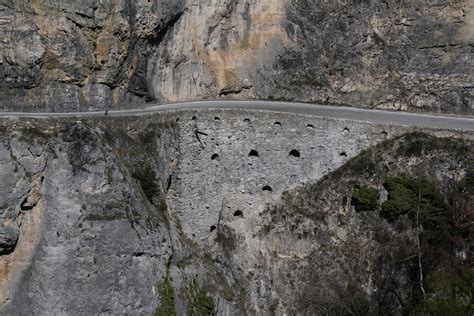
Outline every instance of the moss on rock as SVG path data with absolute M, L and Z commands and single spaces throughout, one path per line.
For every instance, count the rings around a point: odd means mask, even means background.
M 175 292 L 168 275 L 165 280 L 156 287 L 158 287 L 159 297 L 160 302 L 153 316 L 175 316 L 176 314 Z

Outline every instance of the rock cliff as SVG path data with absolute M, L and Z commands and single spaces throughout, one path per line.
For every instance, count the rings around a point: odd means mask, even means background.
M 449 301 L 461 311 L 469 311 L 465 303 L 469 298 L 462 285 L 470 280 L 472 253 L 473 153 L 472 134 L 431 131 L 424 135 L 410 128 L 266 112 L 205 110 L 180 112 L 132 118 L 32 120 L 21 121 L 4 119 L 0 123 L 1 204 L 0 215 L 0 285 L 1 313 L 6 315 L 55 314 L 154 314 L 160 315 L 216 313 L 220 315 L 331 314 L 406 313 L 425 305 L 432 309 Z M 438 274 L 453 281 L 456 296 L 437 291 Z M 413 205 L 417 205 L 418 188 L 423 188 L 418 226 L 414 221 Z M 425 299 L 420 288 L 419 259 L 423 268 Z
M 474 175 L 474 134 L 386 125 L 292 114 L 236 110 L 189 110 L 131 117 L 33 119 L 0 119 L 0 315 L 62 314 L 81 315 L 292 315 L 447 314 L 472 315 Z M 147 103 L 221 98 L 286 100 L 411 111 L 425 111 L 471 115 L 474 111 L 474 22 L 474 1 L 466 0 L 309 1 L 305 0 L 83 0 L 0 0 L 0 110 L 31 111 L 86 111 L 137 107 Z
M 116 107 L 133 107 L 147 101 L 165 102 L 209 98 L 243 98 L 276 99 L 416 111 L 426 111 L 465 114 L 473 114 L 473 79 L 474 4 L 473 0 L 439 1 L 358 1 L 230 0 L 124 1 L 111 0 L 91 1 L 49 0 L 29 1 L 3 0 L 0 4 L 0 103 L 2 109 L 49 111 L 93 110 Z

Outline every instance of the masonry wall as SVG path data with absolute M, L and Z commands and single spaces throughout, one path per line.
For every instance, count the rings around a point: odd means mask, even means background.
M 236 228 L 247 229 L 246 225 L 241 225 L 242 221 L 250 223 L 266 206 L 279 200 L 281 193 L 305 182 L 318 180 L 367 148 L 411 129 L 407 128 L 366 123 L 344 120 L 337 120 L 307 116 L 259 112 L 231 111 L 186 112 L 180 120 L 180 153 L 169 199 L 172 212 L 180 219 L 184 230 L 189 237 L 201 242 L 211 241 L 218 221 L 235 221 Z

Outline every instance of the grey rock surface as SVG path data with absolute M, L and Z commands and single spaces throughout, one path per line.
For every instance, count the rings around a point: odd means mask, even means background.
M 0 245 L 3 250 L 1 259 L 1 294 L 2 314 L 27 315 L 74 314 L 78 315 L 103 314 L 151 314 L 157 305 L 156 282 L 166 274 L 166 263 L 171 255 L 171 245 L 163 207 L 164 181 L 169 170 L 168 163 L 177 153 L 172 140 L 175 132 L 171 125 L 141 134 L 134 140 L 128 138 L 127 126 L 120 127 L 120 122 L 115 122 L 114 135 L 111 129 L 72 121 L 58 123 L 38 122 L 23 129 L 6 124 L 15 131 L 10 138 L 2 135 L 2 161 L 13 166 L 0 168 L 5 176 L 1 194 L 7 210 L 3 210 Z M 137 165 L 145 162 L 151 166 L 149 177 L 156 187 L 152 196 L 145 196 L 143 186 L 135 174 Z M 153 154 L 146 151 L 146 147 L 155 149 Z
M 189 110 L 131 118 L 48 119 L 24 120 L 4 119 L 0 121 L 0 171 L 4 180 L 0 185 L 2 236 L 0 246 L 6 250 L 0 256 L 0 285 L 1 313 L 6 315 L 55 314 L 84 315 L 98 314 L 111 315 L 141 314 L 150 315 L 167 300 L 161 289 L 166 281 L 174 289 L 177 314 L 184 314 L 192 308 L 197 293 L 205 292 L 219 315 L 252 314 L 262 315 L 312 312 L 318 303 L 338 305 L 340 297 L 334 290 L 346 287 L 347 273 L 361 276 L 353 281 L 369 295 L 378 286 L 371 282 L 373 276 L 386 276 L 376 271 L 377 253 L 386 247 L 370 235 L 375 231 L 386 230 L 393 234 L 394 246 L 406 245 L 411 241 L 395 231 L 375 214 L 359 214 L 352 209 L 347 199 L 354 179 L 361 182 L 365 178 L 347 170 L 347 179 L 340 181 L 341 167 L 365 150 L 416 129 L 305 116 L 253 111 Z M 431 172 L 445 183 L 463 176 L 469 156 L 444 151 L 429 155 Z M 401 141 L 391 141 L 393 151 L 377 153 L 379 162 L 411 173 L 420 160 L 396 158 L 396 147 Z M 428 132 L 436 136 L 473 139 L 472 133 L 459 133 L 434 130 Z M 382 166 L 369 175 L 379 186 L 385 175 Z M 361 251 L 355 259 L 351 253 L 355 248 Z
M 345 1 L 341 2 L 327 1 L 288 1 L 285 28 L 293 42 L 276 60 L 273 68 L 259 71 L 259 80 L 255 80 L 256 95 L 261 98 L 269 98 L 325 102 L 329 104 L 363 105 L 369 107 L 415 111 L 426 111 L 465 114 L 473 114 L 473 81 L 474 5 L 473 1 L 414 1 Z
M 274 99 L 403 110 L 467 114 L 473 114 L 473 77 L 474 5 L 472 0 L 440 1 L 423 1 L 419 0 L 375 2 L 365 1 L 323 2 L 283 0 L 246 1 L 242 0 L 117 1 L 107 0 L 98 1 L 44 0 L 32 2 L 4 0 L 0 6 L 0 108 L 6 110 L 51 111 L 76 111 L 123 107 L 136 107 L 147 101 L 167 102 L 209 98 Z
M 0 228 L 0 254 L 8 254 L 14 251 L 18 238 L 19 229 L 6 224 L 2 224 Z
M 68 1 L 3 1 L 0 5 L 0 34 L 2 38 L 0 45 L 0 103 L 2 108 L 42 111 L 94 110 L 120 106 L 124 104 L 132 107 L 142 103 L 148 96 L 147 79 L 147 62 L 157 37 L 162 32 L 166 32 L 170 21 L 183 10 L 182 2 L 151 1 Z

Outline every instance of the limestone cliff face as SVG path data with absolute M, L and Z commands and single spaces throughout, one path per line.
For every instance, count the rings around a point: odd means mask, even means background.
M 0 302 L 2 313 L 7 315 L 50 314 L 152 314 L 158 303 L 155 287 L 157 282 L 166 274 L 166 265 L 173 252 L 165 201 L 170 162 L 177 157 L 176 129 L 173 125 L 156 120 L 143 129 L 127 130 L 127 125 L 115 120 L 113 130 L 92 122 L 34 122 L 19 126 L 13 123 L 2 125 L 0 171 L 3 179 L 0 189 L 2 198 L 0 236 Z
M 46 0 L 42 1 L 1 1 L 0 6 L 0 33 L 3 39 L 0 45 L 0 58 L 2 78 L 0 82 L 1 100 L 2 107 L 11 109 L 18 108 L 61 111 L 105 108 L 125 104 L 131 107 L 138 103 L 142 103 L 149 96 L 147 84 L 147 65 L 154 46 L 158 43 L 184 9 L 183 1 L 117 1 L 113 0 L 93 1 L 83 1 Z
M 240 97 L 256 97 L 253 76 L 256 70 L 271 66 L 278 54 L 282 54 L 285 47 L 292 44 L 283 26 L 286 19 L 286 2 L 282 0 L 272 1 L 214 1 L 188 1 L 188 10 L 176 26 L 174 31 L 167 36 L 160 48 L 156 53 L 151 65 L 150 78 L 151 93 L 158 99 L 171 100 L 194 99 L 227 95 L 236 95 Z
M 442 1 L 390 1 L 382 3 L 369 1 L 350 1 L 346 2 L 318 1 L 269 0 L 255 1 L 234 0 L 124 1 L 109 0 L 80 2 L 65 0 L 18 1 L 4 0 L 0 5 L 0 102 L 3 109 L 56 110 L 89 110 L 110 107 L 132 107 L 146 101 L 173 101 L 219 97 L 277 99 L 407 110 L 473 114 L 473 76 L 474 4 L 472 0 Z
M 290 1 L 287 7 L 286 29 L 295 44 L 278 57 L 272 71 L 262 71 L 262 76 L 256 82 L 265 84 L 257 86 L 255 90 L 259 97 L 270 97 L 297 100 L 308 100 L 333 104 L 343 104 L 402 110 L 459 113 L 473 113 L 473 80 L 474 4 L 473 0 L 459 1 L 435 1 L 411 0 L 404 1 Z
M 344 314 L 346 307 L 361 314 L 410 312 L 420 300 L 417 283 L 416 229 L 404 215 L 392 222 L 383 217 L 379 209 L 361 212 L 354 207 L 350 197 L 357 186 L 369 186 L 379 192 L 381 202 L 387 199 L 386 178 L 396 174 L 422 175 L 434 182 L 450 205 L 455 225 L 443 244 L 428 248 L 441 252 L 453 267 L 472 263 L 472 229 L 468 224 L 472 217 L 472 178 L 464 181 L 472 168 L 473 134 L 427 131 L 434 136 L 411 134 L 414 129 L 294 115 L 244 111 L 208 111 L 179 112 L 133 118 L 34 120 L 19 121 L 4 119 L 0 122 L 0 244 L 0 313 L 4 315 L 59 314 L 82 315 L 100 314 L 121 315 L 136 314 L 150 315 L 157 311 L 174 309 L 179 315 L 204 308 L 222 315 Z M 432 251 L 423 256 L 425 272 L 440 270 Z

